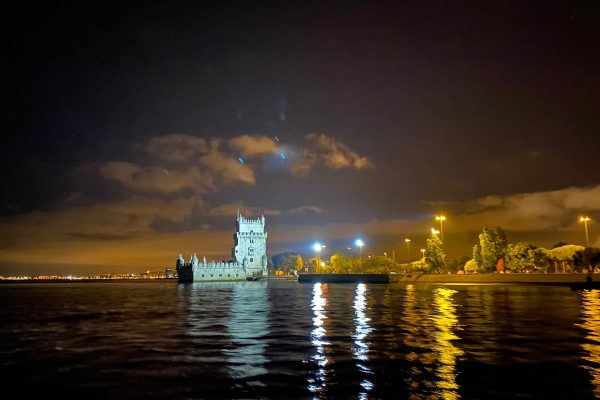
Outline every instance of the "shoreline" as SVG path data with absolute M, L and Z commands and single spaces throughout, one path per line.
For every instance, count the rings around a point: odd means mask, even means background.
M 424 283 L 447 284 L 527 284 L 550 285 L 567 285 L 575 283 L 586 283 L 587 273 L 553 273 L 549 274 L 535 273 L 530 274 L 524 273 L 511 273 L 507 274 L 491 273 L 484 274 L 410 274 L 398 275 L 398 283 L 404 282 L 409 283 Z M 595 283 L 600 281 L 600 273 L 596 273 L 592 275 L 592 279 Z
M 137 282 L 152 282 L 173 281 L 177 282 L 177 278 L 159 278 L 155 279 L 21 279 L 23 280 L 15 279 L 0 279 L 0 284 L 26 284 L 49 283 L 95 283 L 102 282 L 100 283 Z
M 480 274 L 379 274 L 390 278 L 389 283 L 412 283 L 462 285 L 516 284 L 531 285 L 567 285 L 575 283 L 585 283 L 588 275 L 584 273 L 556 273 L 546 274 L 534 273 L 530 274 L 520 273 L 501 274 L 495 273 L 484 273 Z M 177 282 L 178 278 L 162 278 L 158 279 L 44 279 L 0 280 L 0 284 L 32 284 L 55 283 L 120 283 L 167 282 Z M 264 281 L 298 281 L 293 277 L 281 277 L 269 276 L 262 279 Z M 311 278 L 305 281 L 319 281 L 319 275 L 328 276 L 335 278 L 337 274 L 308 274 Z M 600 273 L 594 273 L 592 277 L 593 282 L 600 282 Z M 348 276 L 353 274 L 340 274 Z

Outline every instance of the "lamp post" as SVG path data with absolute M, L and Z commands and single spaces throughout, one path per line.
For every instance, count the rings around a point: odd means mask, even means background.
M 317 255 L 316 265 L 317 267 L 321 265 L 320 258 L 320 252 L 324 246 L 317 242 L 313 245 L 313 249 L 314 249 Z
M 586 216 L 584 217 L 580 217 L 579 222 L 583 222 L 584 223 L 586 239 L 586 246 L 589 247 L 589 240 L 588 225 L 586 224 L 592 220 L 588 217 Z
M 441 216 L 436 216 L 435 219 L 440 222 L 440 227 L 441 239 L 442 243 L 444 241 L 443 228 L 443 221 L 447 220 L 445 219 L 447 218 L 443 215 L 439 215 Z
M 362 247 L 364 246 L 364 242 L 360 239 L 356 239 L 355 244 L 359 249 L 360 259 L 362 263 Z
M 422 249 L 420 250 L 422 253 L 422 257 L 424 260 L 425 256 L 426 249 Z
M 410 245 L 411 239 L 409 238 L 405 238 L 405 240 L 404 240 L 407 246 L 407 256 L 409 260 L 410 258 Z

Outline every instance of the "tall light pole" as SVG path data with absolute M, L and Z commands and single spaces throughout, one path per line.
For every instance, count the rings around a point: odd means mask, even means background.
M 443 228 L 443 221 L 447 220 L 445 219 L 447 218 L 443 215 L 439 215 L 441 216 L 436 216 L 435 219 L 440 222 L 440 227 L 441 239 L 442 243 L 444 241 Z
M 359 249 L 360 259 L 362 263 L 362 247 L 364 246 L 364 242 L 360 239 L 356 239 L 355 244 Z
M 589 247 L 589 240 L 588 225 L 586 224 L 592 220 L 588 217 L 586 216 L 584 217 L 580 217 L 579 222 L 583 222 L 584 223 L 586 239 L 586 246 Z
M 314 249 L 317 255 L 317 260 L 316 265 L 317 267 L 321 265 L 320 258 L 320 252 L 324 246 L 317 242 L 313 245 L 313 249 Z
M 405 238 L 405 240 L 404 240 L 407 246 L 407 256 L 409 260 L 410 258 L 410 245 L 411 239 L 409 238 Z

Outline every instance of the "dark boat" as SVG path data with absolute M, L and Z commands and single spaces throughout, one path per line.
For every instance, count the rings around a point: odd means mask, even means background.
M 585 281 L 587 282 L 582 282 L 570 283 L 569 286 L 572 290 L 585 290 L 600 289 L 600 281 Z
M 298 279 L 298 283 L 366 283 L 385 284 L 396 281 L 394 275 L 393 277 L 387 274 L 301 274 Z

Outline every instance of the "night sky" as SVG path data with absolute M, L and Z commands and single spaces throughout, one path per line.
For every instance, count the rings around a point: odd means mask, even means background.
M 395 252 L 402 257 L 404 237 L 412 237 L 415 259 L 437 212 L 449 217 L 444 226 L 448 256 L 469 255 L 481 227 L 503 226 L 510 241 L 526 240 L 546 247 L 560 241 L 583 244 L 585 238 L 577 217 L 584 214 L 600 222 L 600 3 L 594 1 L 402 2 L 277 2 L 215 3 L 177 1 L 158 4 L 110 2 L 58 2 L 43 6 L 25 5 L 7 15 L 4 85 L 8 88 L 1 146 L 0 241 L 0 273 L 158 270 L 173 265 L 179 252 L 221 259 L 228 257 L 237 207 L 250 216 L 266 215 L 269 234 L 268 253 L 293 250 L 308 254 L 315 239 L 344 250 L 359 235 L 370 253 Z M 600 247 L 599 226 L 591 223 L 591 242 Z

